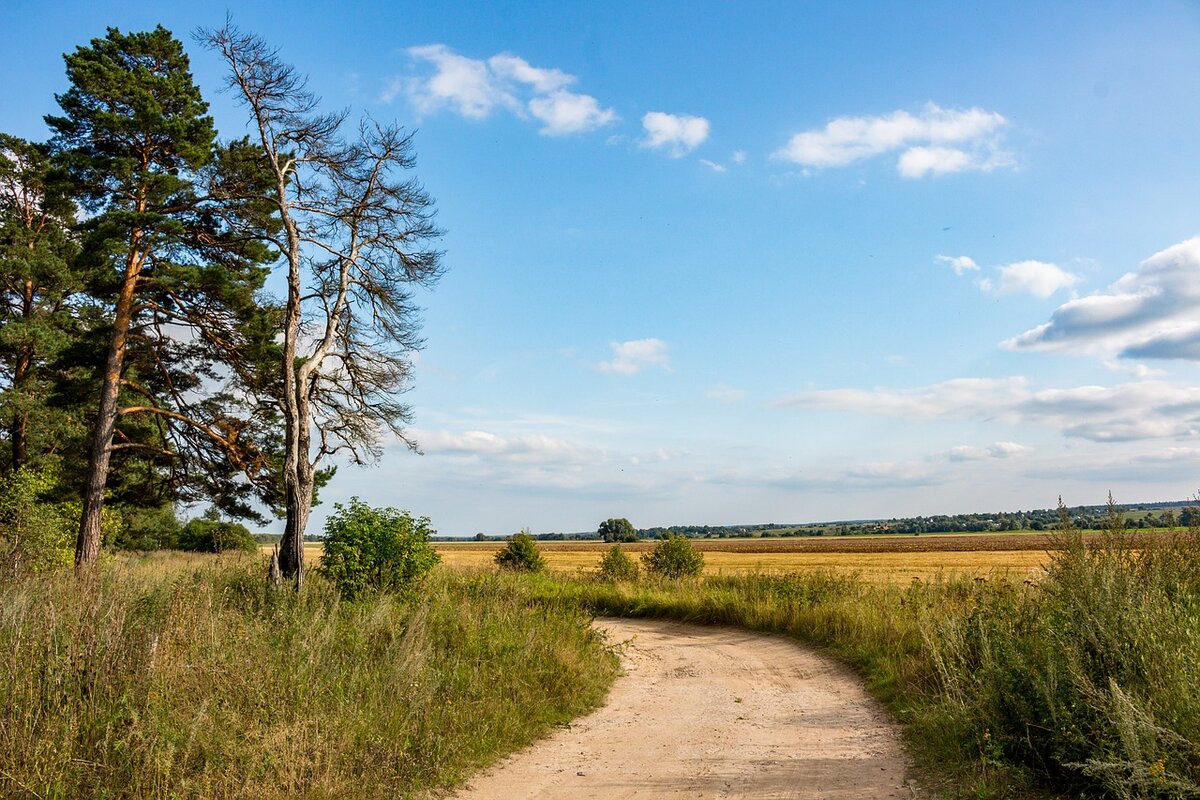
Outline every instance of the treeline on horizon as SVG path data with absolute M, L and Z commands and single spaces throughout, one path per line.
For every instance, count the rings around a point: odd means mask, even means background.
M 870 520 L 858 520 L 805 523 L 775 523 L 720 526 L 704 525 L 680 525 L 637 529 L 638 539 L 660 539 L 672 535 L 694 538 L 771 538 L 934 533 L 975 533 L 1054 530 L 1061 522 L 1059 509 L 1040 509 L 1028 511 L 953 514 Z M 1200 513 L 1194 500 L 1145 502 L 1118 507 L 1127 529 L 1159 529 L 1193 526 L 1193 517 L 1200 523 Z M 1107 504 L 1066 508 L 1072 527 L 1083 530 L 1100 530 L 1108 523 L 1109 510 Z M 597 531 L 568 533 L 550 532 L 532 535 L 542 541 L 585 541 L 603 538 Z M 472 537 L 439 537 L 444 541 L 493 541 L 508 538 L 479 533 Z M 320 536 L 311 536 L 310 540 L 319 541 Z

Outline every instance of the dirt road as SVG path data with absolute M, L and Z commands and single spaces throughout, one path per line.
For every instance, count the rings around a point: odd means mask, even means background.
M 697 627 L 658 621 L 605 619 L 598 622 L 612 643 L 621 645 L 624 675 L 617 680 L 604 707 L 499 764 L 455 796 L 460 800 L 556 800 L 638 798 L 793 798 L 835 800 L 914 797 L 905 779 L 906 760 L 895 727 L 853 674 L 836 662 L 785 639 L 724 628 Z

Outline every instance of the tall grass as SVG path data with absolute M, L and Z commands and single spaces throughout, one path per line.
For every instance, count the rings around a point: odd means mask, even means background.
M 785 633 L 827 648 L 859 669 L 872 689 L 905 725 L 910 747 L 930 786 L 948 797 L 1026 797 L 1032 793 L 1079 797 L 1150 798 L 1200 798 L 1200 534 L 1175 534 L 1154 542 L 1142 538 L 1137 549 L 1116 529 L 1087 546 L 1077 533 L 1061 536 L 1042 580 L 946 578 L 903 586 L 870 584 L 845 573 L 820 572 L 783 576 L 740 576 L 681 581 L 645 581 L 614 584 L 586 578 L 537 578 L 536 591 L 544 597 L 576 602 L 599 613 L 670 618 Z
M 158 556 L 116 560 L 83 584 L 59 572 L 0 585 L 0 797 L 406 797 L 430 787 L 449 786 L 474 769 L 598 703 L 615 672 L 615 659 L 603 648 L 577 607 L 531 603 L 526 589 L 489 575 L 459 576 L 440 570 L 407 602 L 384 596 L 353 603 L 340 602 L 332 588 L 315 579 L 302 595 L 266 591 L 256 558 Z

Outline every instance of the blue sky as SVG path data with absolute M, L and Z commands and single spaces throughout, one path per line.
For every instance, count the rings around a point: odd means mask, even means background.
M 1182 498 L 1200 487 L 1200 94 L 1200 6 L 1194 3 L 919 4 L 685 3 L 443 3 L 261 3 L 229 9 L 238 25 L 263 35 L 309 77 L 327 104 L 414 127 L 419 176 L 437 201 L 448 273 L 436 290 L 420 296 L 426 319 L 411 401 L 423 456 L 390 446 L 378 467 L 340 471 L 322 506 L 352 496 L 429 515 L 441 533 L 589 530 L 609 516 L 626 516 L 638 526 L 820 520 L 1047 507 L 1061 494 L 1069 504 Z M 179 35 L 223 22 L 224 10 L 193 3 L 11 3 L 0 38 L 0 129 L 34 139 L 46 136 L 41 119 L 65 85 L 61 55 L 114 25 L 128 31 L 162 23 Z M 221 64 L 188 40 L 194 68 L 223 136 L 242 135 L 244 120 L 229 98 L 218 94 Z

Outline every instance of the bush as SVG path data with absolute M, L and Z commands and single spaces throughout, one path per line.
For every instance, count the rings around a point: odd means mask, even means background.
M 638 565 L 626 553 L 622 551 L 619 545 L 615 544 L 605 553 L 600 562 L 597 574 L 600 579 L 611 582 L 636 581 L 639 574 Z
M 56 476 L 50 471 L 24 468 L 6 476 L 0 486 L 0 560 L 0 574 L 19 574 L 42 571 L 71 563 L 73 559 L 75 535 L 80 513 L 78 503 L 47 503 L 43 496 L 57 486 Z
M 324 548 L 319 571 L 334 583 L 344 599 L 356 599 L 368 591 L 402 591 L 410 588 L 441 560 L 429 543 L 429 537 L 434 532 L 427 517 L 414 518 L 409 512 L 392 508 L 376 509 L 354 497 L 347 506 L 335 504 L 335 512 L 326 520 Z
M 670 579 L 699 576 L 702 572 L 704 561 L 703 554 L 695 550 L 688 538 L 670 533 L 665 539 L 661 539 L 652 551 L 643 555 L 641 560 L 648 572 Z
M 1120 798 L 1175 798 L 1200 796 L 1200 651 L 1200 539 L 1192 532 L 1131 541 L 1110 509 L 1103 535 L 1087 543 L 1077 530 L 1061 533 L 1043 581 L 1024 589 L 1001 583 L 974 589 L 967 618 L 934 622 L 927 638 L 939 669 L 946 708 L 969 739 L 983 732 L 995 760 L 1024 766 L 1045 781 L 1090 795 Z
M 505 547 L 495 554 L 494 561 L 503 569 L 518 571 L 537 572 L 544 570 L 545 562 L 535 541 L 527 528 L 510 537 Z
M 601 523 L 598 529 L 598 533 L 605 542 L 634 542 L 638 541 L 637 531 L 627 518 L 610 518 Z
M 178 548 L 185 551 L 195 552 L 216 553 L 232 551 L 258 552 L 258 544 L 245 526 L 235 522 L 220 520 L 212 511 L 203 518 L 190 520 L 178 534 Z
M 109 543 L 115 550 L 147 551 L 178 548 L 182 527 L 176 516 L 174 507 L 169 504 L 156 508 L 136 508 L 125 510 L 122 528 L 111 538 Z M 207 548 L 183 548 L 204 550 Z

